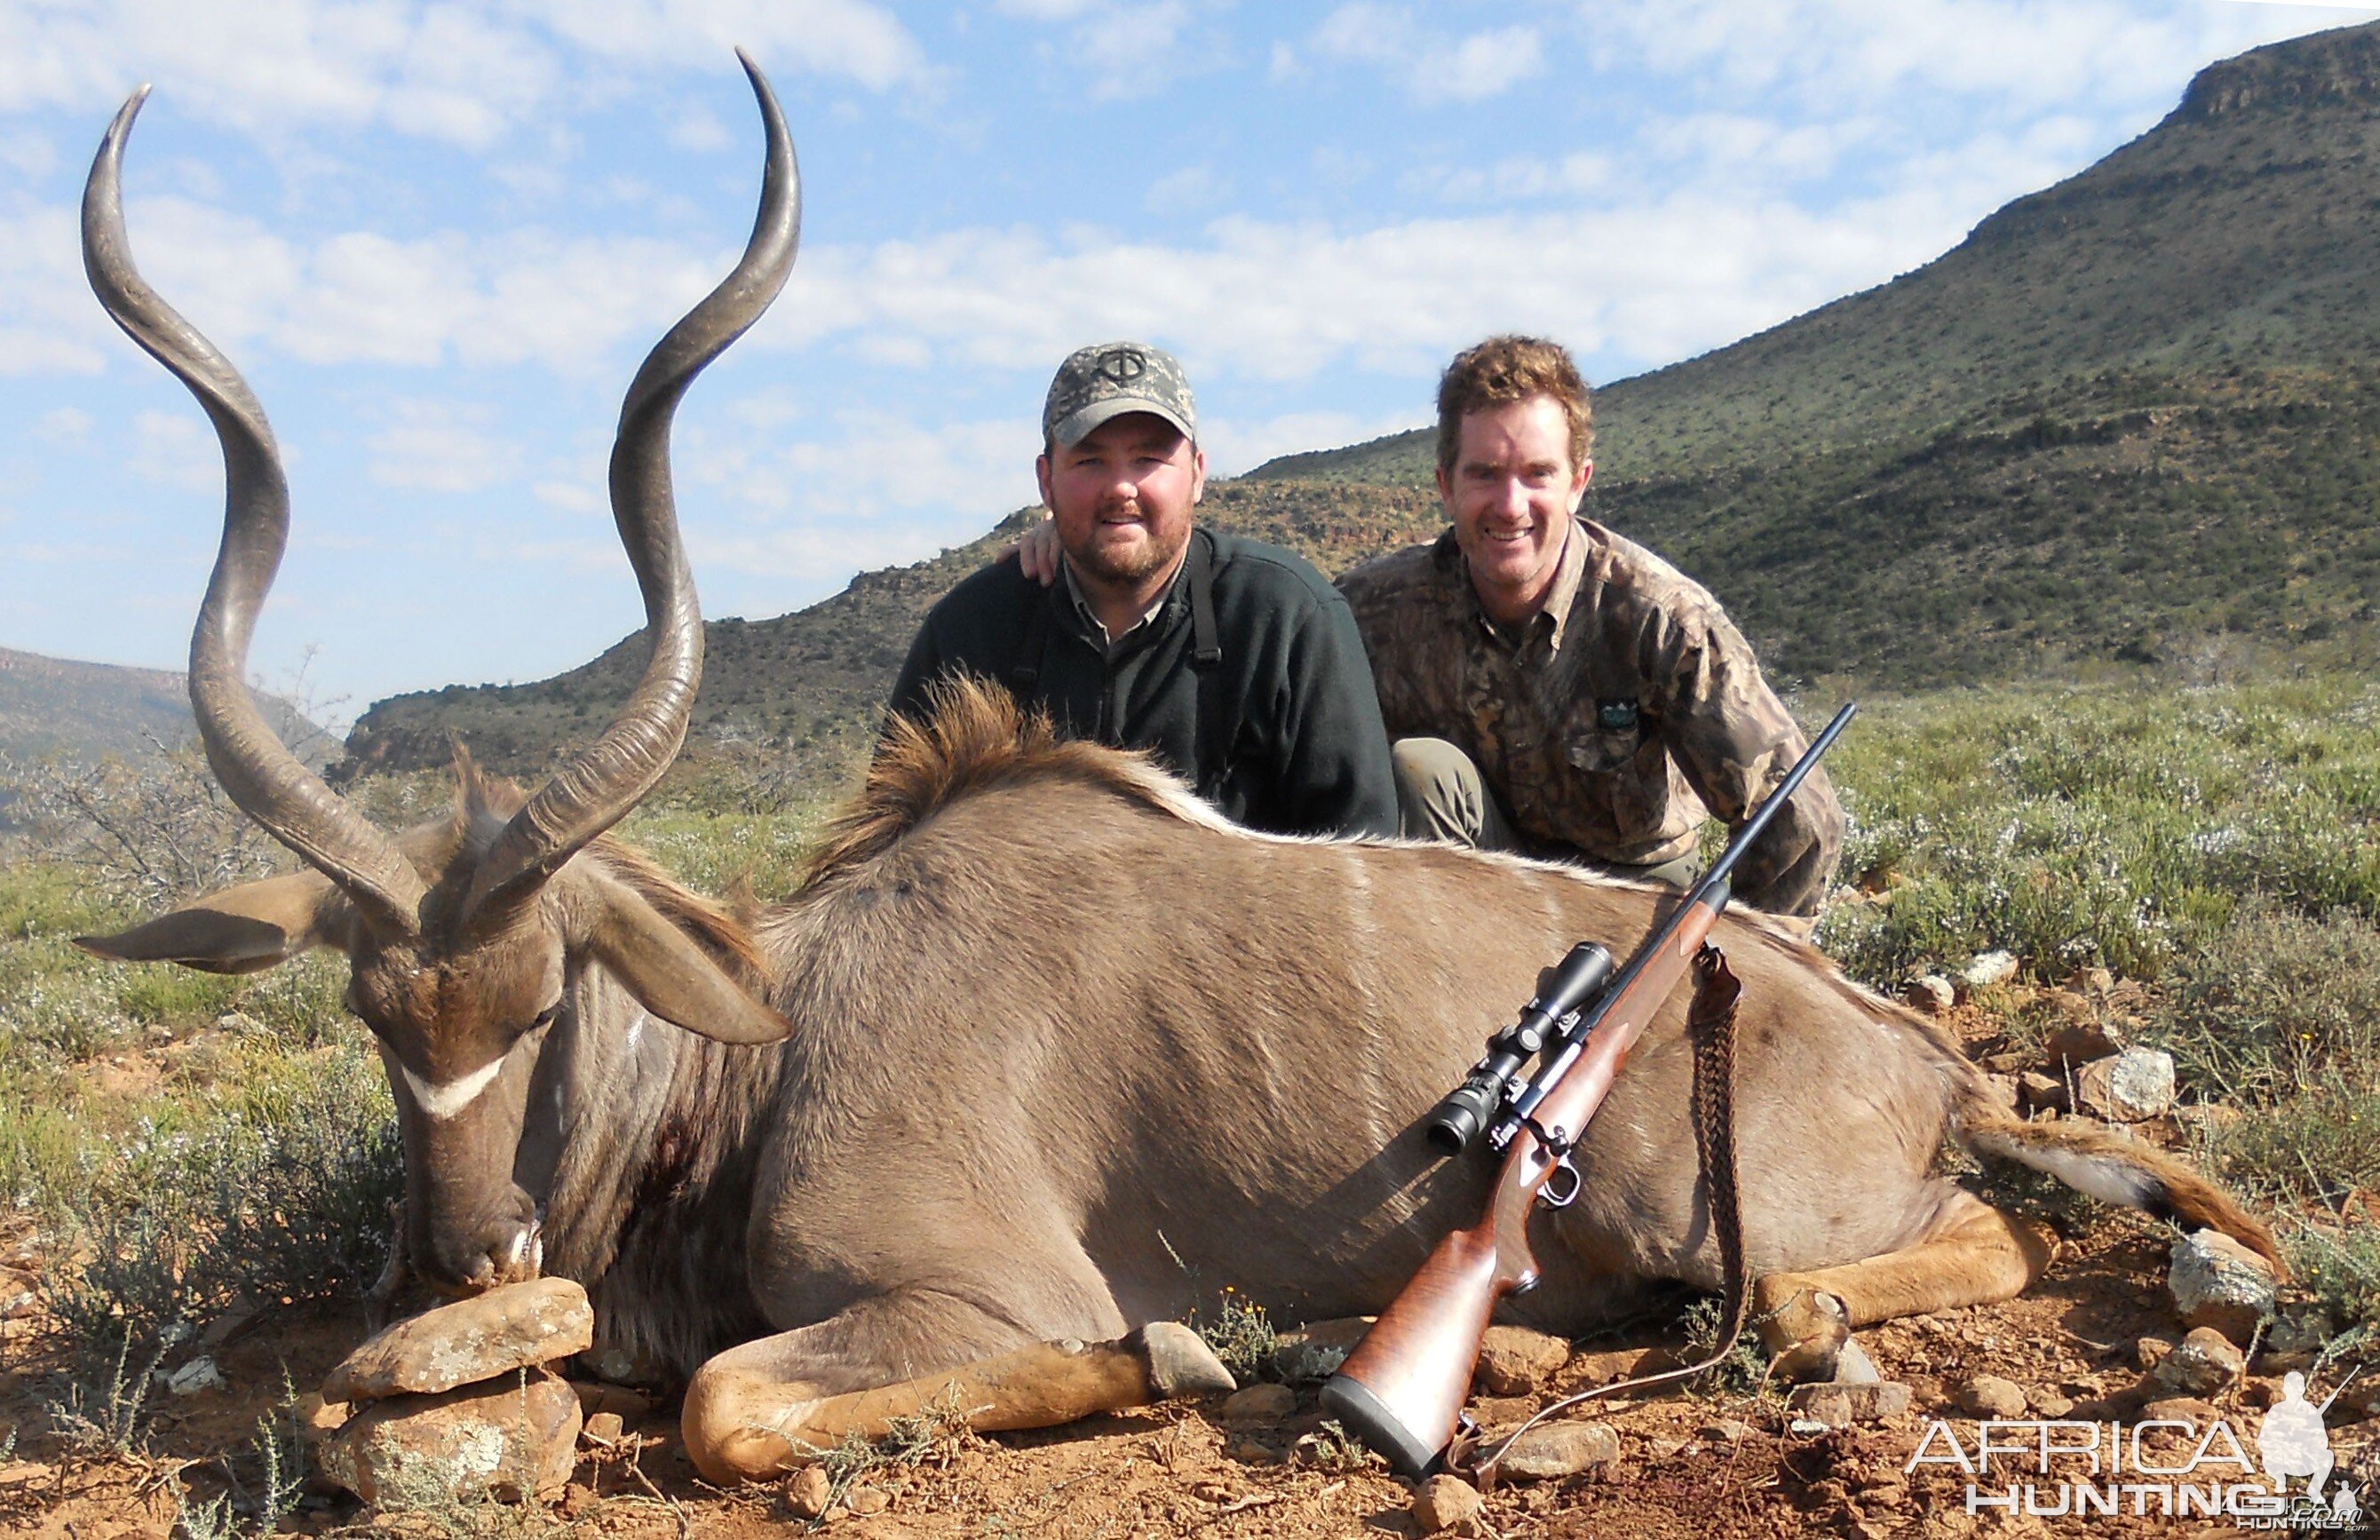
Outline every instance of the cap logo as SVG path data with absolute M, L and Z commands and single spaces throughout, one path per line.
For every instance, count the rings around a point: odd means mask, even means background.
M 1117 385 L 1128 384 L 1147 374 L 1148 362 L 1144 355 L 1135 350 L 1116 349 L 1100 355 L 1096 365 L 1097 371 L 1101 377 Z

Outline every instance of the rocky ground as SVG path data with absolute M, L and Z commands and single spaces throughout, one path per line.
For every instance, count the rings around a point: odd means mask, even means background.
M 298 1534 L 757 1535 L 816 1526 L 858 1540 L 990 1535 L 1125 1536 L 1603 1535 L 2167 1534 L 2193 1527 L 2159 1517 L 2027 1519 L 1965 1511 L 1966 1478 L 1943 1465 L 1909 1466 L 1935 1418 L 1973 1446 L 1975 1418 L 2227 1420 L 2249 1442 L 2286 1369 L 2311 1369 L 2325 1394 L 2341 1370 L 2315 1360 L 2319 1339 L 2290 1328 L 2253 1336 L 2253 1359 L 2211 1330 L 2191 1335 L 2166 1289 L 2171 1236 L 2144 1220 L 2056 1202 L 2045 1209 L 2066 1241 L 2051 1276 L 2022 1300 L 1877 1326 L 1859 1337 L 1885 1382 L 1908 1391 L 1796 1404 L 1749 1386 L 1588 1404 L 1550 1459 L 1569 1473 L 1506 1482 L 1482 1499 L 1443 1485 L 1418 1492 L 1324 1427 L 1311 1385 L 1153 1409 L 1045 1433 L 986 1437 L 923 1429 L 903 1450 L 770 1486 L 723 1493 L 698 1481 L 677 1446 L 673 1409 L 589 1391 L 548 1498 L 529 1504 L 448 1501 L 410 1515 L 382 1512 L 327 1485 L 318 1446 L 313 1485 L 281 1528 Z M 116 1453 L 91 1429 L 71 1437 L 56 1412 L 66 1356 L 31 1285 L 41 1258 L 30 1235 L 0 1232 L 0 1533 L 82 1540 L 209 1533 L 189 1516 L 236 1472 L 252 1487 L 257 1422 L 323 1381 L 366 1334 L 358 1313 L 244 1312 L 217 1322 L 162 1365 L 183 1370 L 186 1394 L 159 1385 Z M 1654 1322 L 1631 1339 L 1560 1347 L 1511 1337 L 1485 1370 L 1474 1414 L 1488 1426 L 1511 1425 L 1552 1394 L 1621 1376 L 1677 1340 Z M 1977 1052 L 2032 1107 L 2155 1093 L 2155 1066 L 2082 1073 L 2096 1058 L 2046 1062 L 2042 1043 L 2010 1046 L 1981 1017 L 1944 1001 Z M 2357 1382 L 2332 1405 L 2332 1449 L 2380 1502 L 2380 1388 Z M 2181 1140 L 2190 1120 L 2162 1111 L 2131 1125 L 2144 1139 Z M 2369 1202 L 2343 1222 L 2373 1223 Z M 221 1384 L 189 1367 L 211 1359 Z M 108 1410 L 87 1392 L 86 1414 Z

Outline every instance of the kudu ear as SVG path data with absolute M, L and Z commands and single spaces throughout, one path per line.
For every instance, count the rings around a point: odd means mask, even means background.
M 740 986 L 703 949 L 625 883 L 601 876 L 593 884 L 599 898 L 587 919 L 583 944 L 651 1013 L 686 1030 L 729 1044 L 752 1045 L 780 1041 L 791 1034 L 791 1024 Z
M 308 871 L 245 884 L 208 895 L 116 936 L 77 936 L 74 944 L 96 955 L 122 961 L 167 962 L 205 972 L 238 975 L 269 969 L 314 946 L 343 946 L 353 906 L 325 877 Z

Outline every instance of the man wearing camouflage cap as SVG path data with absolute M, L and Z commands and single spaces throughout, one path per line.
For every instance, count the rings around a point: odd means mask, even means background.
M 1463 353 L 1447 369 L 1439 390 L 1437 483 L 1451 526 L 1439 540 L 1378 558 L 1342 576 L 1378 680 L 1409 834 L 1588 862 L 1621 875 L 1684 886 L 1706 815 L 1740 826 L 1807 746 L 1803 734 L 1764 679 L 1752 649 L 1709 593 L 1654 553 L 1578 514 L 1591 473 L 1592 417 L 1586 388 L 1567 351 L 1541 339 L 1502 336 Z M 1735 891 L 1744 902 L 1787 916 L 1814 915 L 1839 858 L 1846 821 L 1823 768 L 1815 770 L 1735 870 Z
M 1400 825 L 1395 786 L 1374 685 L 1346 602 L 1306 562 L 1288 551 L 1192 524 L 1207 472 L 1190 389 L 1176 359 L 1156 347 L 1125 341 L 1079 349 L 1062 364 L 1046 398 L 1037 477 L 1060 555 L 1029 570 L 1012 552 L 965 579 L 929 611 L 893 687 L 892 712 L 924 719 L 934 682 L 964 671 L 1005 685 L 1026 707 L 1046 709 L 1062 735 L 1149 750 L 1231 819 L 1281 833 L 1395 835 Z

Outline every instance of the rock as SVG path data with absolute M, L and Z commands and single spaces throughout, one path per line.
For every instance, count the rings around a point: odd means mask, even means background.
M 1910 981 L 1904 988 L 1904 996 L 1910 1004 L 1918 1010 L 1931 1015 L 1939 1015 L 1948 1012 L 1956 1004 L 1956 988 L 1949 980 L 1938 975 L 1925 975 Z
M 890 1496 L 880 1488 L 870 1485 L 856 1485 L 845 1496 L 844 1504 L 853 1514 L 864 1517 L 883 1512 L 890 1505 Z
M 1960 981 L 1970 989 L 1985 988 L 2006 984 L 2014 977 L 2018 970 L 2018 961 L 2014 954 L 2006 951 L 1992 951 L 1976 955 L 1961 972 Z
M 2023 1418 L 2028 1407 L 2025 1391 L 2014 1383 L 2000 1376 L 1978 1374 L 1957 1391 L 1956 1401 L 1961 1410 L 1976 1418 L 2012 1421 Z
M 567 1279 L 547 1278 L 507 1286 L 431 1310 L 395 1324 L 363 1343 L 333 1370 L 322 1388 L 326 1401 L 359 1401 L 406 1392 L 433 1394 L 582 1352 L 593 1343 L 593 1313 L 583 1287 Z
M 1334 1373 L 1372 1326 L 1370 1317 L 1348 1317 L 1326 1320 L 1280 1334 L 1272 1356 L 1273 1370 L 1291 1384 L 1323 1380 Z
M 1909 1411 L 1912 1398 L 1907 1385 L 1888 1381 L 1874 1384 L 1813 1384 L 1795 1387 L 1787 1402 L 1803 1420 L 1816 1423 L 1825 1428 L 1840 1428 L 1859 1422 L 1880 1421 Z
M 516 1501 L 557 1491 L 569 1481 L 582 1422 L 578 1400 L 566 1382 L 548 1374 L 533 1373 L 432 1395 L 401 1394 L 367 1403 L 317 1450 L 323 1473 L 367 1502 L 384 1508 L 431 1507 L 486 1496 Z
M 1499 1469 L 1507 1476 L 1526 1480 L 1559 1479 L 1615 1461 L 1621 1452 L 1618 1433 L 1601 1423 L 1570 1423 L 1541 1424 L 1514 1441 L 1499 1461 Z
M 2016 1077 L 2005 1074 L 1986 1073 L 1982 1078 L 1985 1091 L 1995 1105 L 2001 1110 L 2013 1112 L 2022 1110 L 2020 1083 Z
M 2079 1110 L 2110 1122 L 2139 1122 L 2164 1113 L 2173 1103 L 2175 1095 L 2175 1068 L 2170 1055 L 2159 1049 L 2135 1046 L 2113 1056 L 2082 1065 L 2075 1073 L 2075 1094 Z
M 1259 1383 L 1235 1392 L 1223 1402 L 1220 1413 L 1224 1422 L 1235 1425 L 1278 1424 L 1291 1415 L 1295 1410 L 1295 1395 L 1285 1385 Z
M 586 1442 L 601 1447 L 609 1447 L 618 1442 L 625 1434 L 624 1420 L 617 1413 L 601 1412 L 585 1417 L 580 1435 Z
M 2043 1042 L 2043 1058 L 2053 1073 L 2061 1073 L 2070 1065 L 2077 1067 L 2118 1054 L 2124 1046 L 2110 1028 L 2095 1022 L 2071 1021 L 2051 1032 Z
M 1226 1458 L 1242 1463 L 1268 1465 L 1281 1463 L 1281 1456 L 1277 1451 L 1253 1439 L 1243 1437 L 1229 1444 L 1224 1450 Z
M 1721 1419 L 1703 1425 L 1697 1431 L 1698 1437 L 1720 1443 L 1735 1443 L 1755 1436 L 1757 1431 L 1752 1425 L 1734 1419 Z
M 814 1463 L 798 1471 L 785 1490 L 785 1500 L 788 1510 L 798 1519 L 816 1520 L 824 1514 L 832 1498 L 832 1480 L 825 1470 Z
M 2190 1332 L 2183 1341 L 2159 1362 L 2151 1375 L 2160 1387 L 2181 1395 L 2205 1397 L 2220 1394 L 2238 1381 L 2245 1371 L 2245 1354 L 2226 1335 L 2211 1328 L 2198 1328 Z
M 2052 1111 L 2061 1112 L 2068 1110 L 2069 1096 L 2065 1083 L 2056 1076 L 2036 1071 L 2028 1071 L 2018 1077 L 2016 1084 L 2021 1105 L 2027 1112 Z
M 2144 1336 L 2136 1340 L 2133 1355 L 2136 1365 L 2143 1371 L 2152 1371 L 2173 1349 L 2176 1344 L 2173 1340 L 2153 1336 Z
M 2068 981 L 2068 987 L 2093 997 L 2104 997 L 2114 989 L 2116 981 L 2111 971 L 2099 965 L 2078 970 Z
M 1476 1382 L 1485 1389 L 1499 1395 L 1530 1395 L 1569 1361 L 1570 1350 L 1567 1340 L 1518 1326 L 1489 1326 L 1484 1335 L 1475 1370 Z
M 298 1400 L 295 1409 L 295 1420 L 299 1437 L 309 1447 L 317 1446 L 340 1429 L 351 1416 L 353 1408 L 345 1402 L 325 1402 L 319 1394 L 309 1393 Z
M 1454 1475 L 1441 1474 L 1431 1477 L 1419 1487 L 1410 1510 L 1410 1518 L 1424 1534 L 1435 1534 L 1474 1518 L 1484 1509 L 1485 1498 L 1474 1487 Z
M 617 1414 L 625 1423 L 634 1423 L 650 1413 L 654 1405 L 652 1399 L 634 1389 L 596 1381 L 574 1380 L 571 1387 L 579 1398 L 583 1413 L 590 1418 L 601 1412 Z
M 2177 1422 L 2188 1424 L 2202 1430 L 2219 1416 L 2216 1409 L 2205 1401 L 2190 1397 L 2173 1397 L 2150 1401 L 2141 1407 L 2135 1423 Z
M 190 1361 L 163 1378 L 166 1388 L 174 1395 L 185 1397 L 194 1396 L 209 1390 L 225 1388 L 225 1382 L 214 1359 L 209 1356 L 200 1356 Z
M 2269 1264 L 2240 1243 L 2214 1230 L 2200 1230 L 2173 1243 L 2168 1285 L 2180 1316 L 2194 1327 L 2213 1328 L 2235 1342 L 2250 1341 L 2259 1322 L 2274 1312 L 2278 1286 Z
M 2053 1421 L 2064 1419 L 2072 1412 L 2075 1403 L 2070 1398 L 2054 1391 L 2041 1391 L 2028 1397 L 2030 1407 L 2034 1415 L 2042 1419 Z

